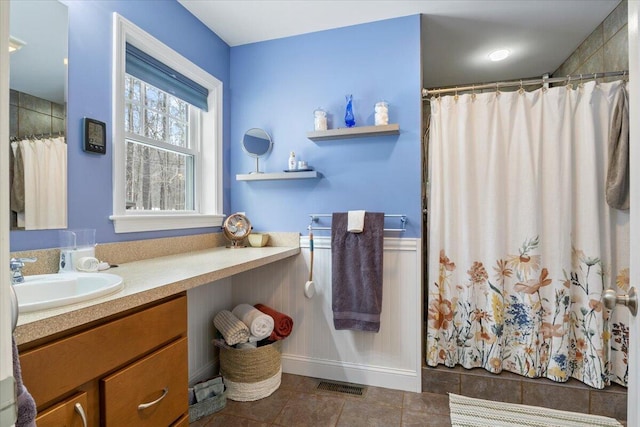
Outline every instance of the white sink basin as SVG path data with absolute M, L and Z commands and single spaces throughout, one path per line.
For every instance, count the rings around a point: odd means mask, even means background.
M 121 290 L 124 286 L 123 279 L 118 275 L 106 273 L 87 273 L 73 273 L 51 274 L 25 276 L 25 282 L 13 285 L 17 296 L 19 312 L 23 313 L 72 304 L 104 296 Z

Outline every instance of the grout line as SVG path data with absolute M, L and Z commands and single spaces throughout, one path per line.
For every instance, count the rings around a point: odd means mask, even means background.
M 524 383 L 521 379 L 520 382 L 520 403 L 523 404 L 524 404 Z
M 273 425 L 279 425 L 275 423 L 277 422 L 276 421 L 283 412 L 289 403 L 291 399 L 291 397 L 289 397 L 284 404 L 281 409 L 276 415 L 273 420 L 268 424 Z
M 334 425 L 335 427 L 338 424 L 344 410 L 344 407 L 346 403 L 346 401 L 343 397 L 343 400 L 342 405 L 340 409 L 339 414 Z

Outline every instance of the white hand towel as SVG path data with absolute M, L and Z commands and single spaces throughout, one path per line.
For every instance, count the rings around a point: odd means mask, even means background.
M 244 323 L 247 325 L 251 332 L 251 334 L 261 340 L 270 336 L 274 328 L 274 322 L 273 318 L 248 304 L 240 304 L 233 309 L 232 313 Z
M 348 211 L 348 218 L 347 231 L 354 233 L 361 233 L 364 228 L 365 210 L 357 210 L 355 211 Z

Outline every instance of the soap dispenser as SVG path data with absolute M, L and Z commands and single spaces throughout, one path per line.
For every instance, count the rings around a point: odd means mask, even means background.
M 288 161 L 288 170 L 292 171 L 297 169 L 297 164 L 295 154 L 295 152 L 291 151 L 290 154 Z

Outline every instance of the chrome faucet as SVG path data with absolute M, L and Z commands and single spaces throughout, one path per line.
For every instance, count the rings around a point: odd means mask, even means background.
M 11 258 L 10 262 L 11 278 L 11 283 L 13 284 L 20 283 L 24 282 L 24 277 L 21 269 L 25 266 L 25 263 L 32 263 L 37 261 L 37 257 L 24 257 L 22 258 Z
M 12 311 L 11 328 L 12 332 L 14 331 L 17 325 L 18 317 L 19 313 L 17 296 L 15 291 L 13 285 L 24 282 L 24 278 L 22 270 L 26 263 L 32 263 L 37 261 L 37 257 L 26 257 L 22 258 L 10 258 L 11 282 L 10 290 L 11 292 L 11 313 Z

